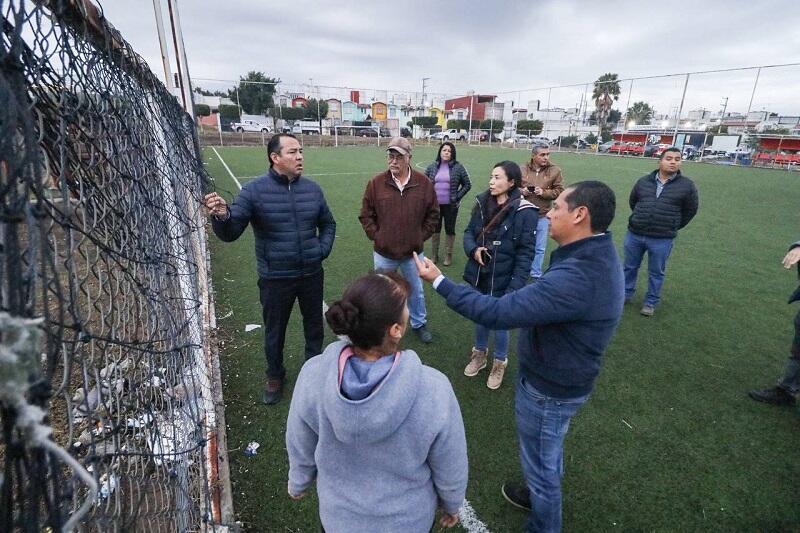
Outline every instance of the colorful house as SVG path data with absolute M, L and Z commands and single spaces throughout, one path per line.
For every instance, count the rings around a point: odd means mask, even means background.
M 429 107 L 429 116 L 437 117 L 437 125 L 444 129 L 446 122 L 445 114 L 443 110 L 439 108 L 435 107 Z
M 449 118 L 460 118 L 478 120 L 483 120 L 486 116 L 486 104 L 495 103 L 496 95 L 478 95 L 472 94 L 466 96 L 445 100 L 445 112 L 454 115 Z
M 376 121 L 385 121 L 387 118 L 388 109 L 386 104 L 382 102 L 372 102 L 371 113 L 372 119 Z
M 331 98 L 326 100 L 328 107 L 327 118 L 337 120 L 342 120 L 343 116 L 342 103 L 339 99 Z
M 353 121 L 357 120 L 357 104 L 352 101 L 346 101 L 342 103 L 342 119 L 344 122 L 348 122 L 352 123 Z
M 371 117 L 371 113 L 372 109 L 371 105 L 367 104 L 358 104 L 357 107 L 356 120 L 360 121 L 364 121 L 368 120 L 368 117 Z

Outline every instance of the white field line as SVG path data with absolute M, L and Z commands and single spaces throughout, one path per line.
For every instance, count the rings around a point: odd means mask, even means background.
M 235 182 L 240 191 L 242 188 L 241 184 L 237 178 L 232 172 L 226 163 L 217 151 L 215 147 L 211 147 L 214 152 L 229 174 Z
M 465 499 L 461 509 L 459 513 L 460 523 L 463 529 L 470 533 L 491 533 L 488 528 L 477 516 L 469 501 Z

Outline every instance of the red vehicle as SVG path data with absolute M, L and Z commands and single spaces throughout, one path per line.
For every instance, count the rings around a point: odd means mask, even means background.
M 759 152 L 755 154 L 753 160 L 753 164 L 758 165 L 764 165 L 764 166 L 773 164 L 774 160 L 774 154 L 766 152 Z
M 644 151 L 644 147 L 641 143 L 631 142 L 625 142 L 617 141 L 609 148 L 608 153 L 617 153 L 623 155 L 643 155 Z
M 774 163 L 780 165 L 796 165 L 800 164 L 800 153 L 795 154 L 776 154 L 775 156 Z
M 660 144 L 653 152 L 653 157 L 661 157 L 661 156 L 666 149 L 671 147 L 671 145 L 667 144 Z
M 611 146 L 608 150 L 609 153 L 616 153 L 620 154 L 624 153 L 624 152 L 626 148 L 626 144 L 622 142 L 616 141 Z
M 629 155 L 633 155 L 642 156 L 644 153 L 644 146 L 640 143 L 632 142 L 627 144 L 627 148 L 626 153 Z

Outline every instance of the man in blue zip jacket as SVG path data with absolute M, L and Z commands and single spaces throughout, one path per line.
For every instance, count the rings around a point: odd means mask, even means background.
M 205 202 L 211 216 L 213 230 L 220 239 L 227 242 L 236 240 L 250 223 L 253 227 L 265 337 L 265 356 L 267 364 L 267 379 L 263 400 L 268 405 L 281 400 L 286 371 L 283 362 L 286 327 L 296 298 L 303 317 L 306 360 L 321 353 L 324 333 L 322 315 L 324 273 L 321 262 L 330 255 L 334 241 L 336 224 L 319 185 L 303 175 L 303 150 L 296 137 L 290 134 L 277 134 L 272 137 L 267 146 L 270 168 L 268 173 L 247 183 L 229 207 L 224 199 L 215 193 L 206 195 Z
M 624 241 L 625 302 L 630 302 L 635 291 L 638 273 L 645 251 L 648 255 L 648 289 L 640 314 L 647 317 L 652 317 L 659 301 L 667 262 L 678 232 L 688 224 L 698 211 L 698 192 L 692 180 L 681 174 L 681 150 L 671 146 L 661 154 L 658 169 L 640 178 L 630 193 L 629 202 L 632 213 L 629 219 L 628 228 Z
M 482 294 L 467 285 L 458 285 L 446 278 L 430 260 L 415 258 L 420 277 L 433 284 L 435 289 L 456 312 L 491 329 L 521 328 L 518 341 L 519 375 L 515 397 L 515 409 L 522 468 L 526 482 L 524 487 L 507 481 L 502 488 L 503 496 L 514 505 L 530 510 L 527 531 L 556 532 L 561 529 L 561 480 L 563 473 L 563 443 L 571 419 L 588 399 L 601 368 L 603 355 L 615 332 L 622 313 L 624 293 L 623 272 L 608 228 L 614 217 L 616 203 L 613 191 L 600 181 L 583 181 L 568 187 L 556 200 L 547 215 L 550 221 L 550 234 L 560 247 L 551 254 L 550 266 L 538 281 L 498 298 Z

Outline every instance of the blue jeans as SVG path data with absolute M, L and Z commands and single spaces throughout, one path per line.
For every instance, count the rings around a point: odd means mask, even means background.
M 491 330 L 477 323 L 475 325 L 475 348 L 482 351 L 488 350 L 489 337 L 491 332 L 493 331 L 495 339 L 494 352 L 494 358 L 501 361 L 506 360 L 508 353 L 509 339 L 510 335 L 508 330 L 496 330 Z
M 536 230 L 535 253 L 530 272 L 531 277 L 537 278 L 541 276 L 543 272 L 543 265 L 549 233 L 549 219 L 545 216 L 538 218 Z
M 521 464 L 526 483 L 530 491 L 532 508 L 526 526 L 526 531 L 548 533 L 561 531 L 562 513 L 561 481 L 564 472 L 563 461 L 563 444 L 571 419 L 588 399 L 588 395 L 572 399 L 558 399 L 546 396 L 534 388 L 524 377 L 520 376 L 517 383 L 515 398 L 515 408 L 517 429 L 519 438 Z
M 625 236 L 624 245 L 625 298 L 630 299 L 635 292 L 638 273 L 645 251 L 648 255 L 648 290 L 643 304 L 654 307 L 659 303 L 661 290 L 664 280 L 666 265 L 675 240 L 671 238 L 657 238 L 644 236 L 628 231 Z
M 422 281 L 418 273 L 413 257 L 398 260 L 387 258 L 373 251 L 374 270 L 378 270 L 395 271 L 399 269 L 404 278 L 410 283 L 411 291 L 408 300 L 411 328 L 416 329 L 426 325 L 426 308 Z M 425 255 L 421 252 L 417 255 L 422 259 Z

